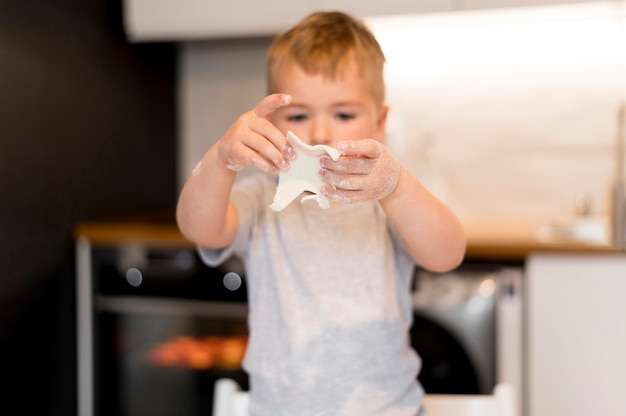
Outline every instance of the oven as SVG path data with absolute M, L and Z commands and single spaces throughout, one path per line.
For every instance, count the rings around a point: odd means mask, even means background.
M 218 378 L 229 377 L 247 388 L 247 377 L 241 367 L 247 341 L 247 314 L 245 274 L 241 262 L 234 257 L 219 268 L 211 268 L 202 263 L 195 249 L 189 246 L 172 247 L 133 242 L 100 247 L 85 238 L 78 241 L 78 313 L 78 407 L 80 416 L 184 416 L 211 415 L 214 383 Z
M 183 245 L 118 242 L 101 246 L 83 237 L 77 241 L 78 293 L 78 404 L 80 416 L 207 416 L 212 414 L 214 382 L 223 376 L 234 379 L 244 388 L 248 387 L 247 377 L 241 366 L 247 339 L 247 313 L 245 271 L 240 261 L 234 257 L 219 268 L 211 268 L 202 263 L 194 247 Z M 521 271 L 494 266 L 465 264 L 453 272 L 438 274 L 416 269 L 413 292 L 414 324 L 411 330 L 411 342 L 422 358 L 423 365 L 419 378 L 428 393 L 489 393 L 498 381 L 519 382 L 521 352 L 518 333 L 521 329 L 519 302 Z

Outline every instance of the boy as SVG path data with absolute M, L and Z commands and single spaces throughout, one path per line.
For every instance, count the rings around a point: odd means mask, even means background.
M 434 271 L 447 271 L 461 263 L 465 249 L 465 234 L 453 213 L 432 195 L 383 146 L 387 107 L 384 103 L 383 54 L 373 35 L 363 24 L 340 12 L 315 13 L 272 42 L 267 55 L 268 96 L 235 121 L 223 137 L 206 153 L 185 184 L 176 211 L 181 232 L 198 246 L 205 262 L 214 266 L 237 253 L 245 263 L 248 288 L 250 340 L 243 366 L 250 376 L 251 416 L 362 415 L 420 415 L 423 391 L 416 380 L 420 365 L 419 356 L 411 349 L 408 333 L 412 317 L 409 287 L 414 263 Z M 276 190 L 276 173 L 289 169 L 289 162 L 297 156 L 284 137 L 289 129 L 308 145 L 325 144 L 342 151 L 339 161 L 322 155 L 319 173 L 326 185 L 320 191 L 334 203 L 329 209 L 321 209 L 315 201 L 293 202 L 277 213 L 269 208 Z M 236 172 L 248 165 L 265 172 L 235 182 Z

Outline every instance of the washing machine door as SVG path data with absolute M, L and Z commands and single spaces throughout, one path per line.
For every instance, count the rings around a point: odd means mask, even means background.
M 411 334 L 412 344 L 422 359 L 422 367 L 418 378 L 427 393 L 436 394 L 476 394 L 480 393 L 477 371 L 463 345 L 458 341 L 454 335 L 439 323 L 422 314 L 415 313 Z
M 410 333 L 413 346 L 422 359 L 422 368 L 418 378 L 428 393 L 451 394 L 483 394 L 490 393 L 494 387 L 495 371 L 495 327 L 496 299 L 495 290 L 498 270 L 491 267 L 465 265 L 452 272 L 439 274 L 418 270 L 415 275 L 415 288 L 413 296 L 414 320 Z

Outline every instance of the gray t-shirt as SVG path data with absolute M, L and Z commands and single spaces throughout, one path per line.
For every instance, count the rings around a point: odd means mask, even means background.
M 255 175 L 237 182 L 230 197 L 239 212 L 239 229 L 233 245 L 221 251 L 199 249 L 204 261 L 210 265 L 217 265 L 233 254 L 239 255 L 245 263 L 248 292 L 250 338 L 243 368 L 250 374 L 251 395 L 250 416 L 295 416 L 324 415 L 365 416 L 369 415 L 414 416 L 419 413 L 423 391 L 416 379 L 421 361 L 411 346 L 408 333 L 413 317 L 409 290 L 413 264 L 379 204 L 371 202 L 321 209 L 314 200 L 301 203 L 297 200 L 278 213 L 269 209 L 277 183 L 268 175 Z

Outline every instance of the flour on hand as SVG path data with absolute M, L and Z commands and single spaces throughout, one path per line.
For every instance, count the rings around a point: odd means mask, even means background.
M 290 168 L 286 171 L 279 172 L 279 180 L 273 202 L 269 207 L 275 211 L 281 211 L 301 194 L 306 191 L 314 194 L 303 197 L 301 202 L 311 199 L 316 200 L 321 208 L 329 208 L 331 202 L 319 192 L 324 183 L 318 174 L 320 167 L 319 159 L 322 154 L 327 154 L 334 160 L 338 160 L 341 154 L 340 151 L 329 146 L 323 145 L 319 145 L 311 146 L 301 141 L 296 135 L 289 131 L 286 136 L 288 141 L 294 149 L 296 153 L 296 158 L 290 162 Z

